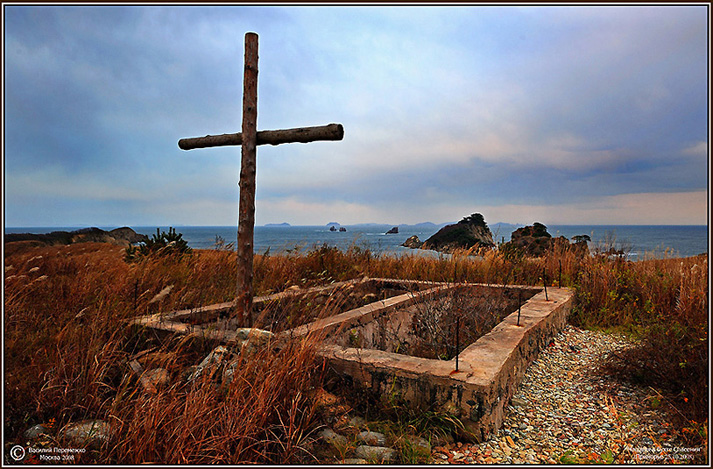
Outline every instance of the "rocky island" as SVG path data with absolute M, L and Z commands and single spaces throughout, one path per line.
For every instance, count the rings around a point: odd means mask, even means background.
M 557 238 L 553 238 L 543 223 L 535 222 L 533 225 L 520 228 L 514 231 L 511 235 L 511 241 L 504 243 L 500 246 L 500 250 L 506 257 L 521 256 L 534 258 L 544 256 L 558 242 L 564 245 L 570 245 L 569 240 L 562 236 Z M 587 235 L 573 236 L 574 244 L 571 245 L 581 254 L 589 254 L 587 242 L 592 239 Z
M 413 236 L 407 239 L 402 245 L 406 247 L 413 248 L 427 249 L 442 252 L 451 252 L 457 249 L 486 248 L 491 248 L 495 246 L 491 232 L 481 213 L 475 213 L 464 218 L 459 222 L 455 224 L 445 226 L 432 236 L 422 243 L 420 241 L 417 236 Z

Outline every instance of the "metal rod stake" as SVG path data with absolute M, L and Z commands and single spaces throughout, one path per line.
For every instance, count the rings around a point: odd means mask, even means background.
M 459 321 L 460 317 L 457 317 L 456 320 L 456 370 L 457 372 L 459 368 Z
M 517 326 L 520 326 L 520 322 L 521 308 L 522 301 L 521 297 L 522 293 L 521 290 L 518 290 L 518 311 Z

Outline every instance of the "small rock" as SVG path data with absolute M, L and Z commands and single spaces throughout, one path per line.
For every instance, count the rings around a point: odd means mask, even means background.
M 348 423 L 349 426 L 357 428 L 361 428 L 365 426 L 367 421 L 363 418 L 358 416 L 354 416 L 356 417 L 351 418 Z
M 26 439 L 33 440 L 38 438 L 42 434 L 49 434 L 49 430 L 45 425 L 39 424 L 31 427 L 25 431 L 23 435 Z
M 324 428 L 317 436 L 321 438 L 326 442 L 334 446 L 346 446 L 347 441 L 346 437 L 335 432 L 329 428 Z
M 255 353 L 269 344 L 273 339 L 274 334 L 272 332 L 255 328 L 241 328 L 237 330 L 236 337 L 227 344 L 230 346 L 240 346 L 242 350 L 248 353 Z
M 87 420 L 78 423 L 68 424 L 60 434 L 75 444 L 83 446 L 89 446 L 97 449 L 108 440 L 112 430 L 109 423 L 101 420 Z
M 368 431 L 363 431 L 358 434 L 357 438 L 363 442 L 367 445 L 374 446 L 386 446 L 386 438 L 384 434 L 376 432 Z
M 197 367 L 193 373 L 189 376 L 188 381 L 194 381 L 202 375 L 204 371 L 217 368 L 229 354 L 229 350 L 223 346 L 218 346 L 205 357 Z
M 432 448 L 430 442 L 425 439 L 417 436 L 407 435 L 406 439 L 412 446 L 423 449 L 425 451 L 430 452 Z
M 235 371 L 240 363 L 240 359 L 237 359 L 232 361 L 224 368 L 222 376 L 222 384 L 228 386 L 232 382 Z
M 254 339 L 261 343 L 265 343 L 272 339 L 274 334 L 270 331 L 254 328 L 239 328 L 236 332 L 236 339 L 243 340 Z
M 393 449 L 385 447 L 363 445 L 356 448 L 355 454 L 357 458 L 365 459 L 369 461 L 386 462 L 391 462 L 395 460 L 396 456 L 396 451 Z

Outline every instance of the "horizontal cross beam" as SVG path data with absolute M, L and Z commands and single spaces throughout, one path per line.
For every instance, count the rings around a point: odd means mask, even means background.
M 344 130 L 342 125 L 333 123 L 325 126 L 309 127 L 280 130 L 257 131 L 257 145 L 277 145 L 285 143 L 307 143 L 315 141 L 333 141 L 342 140 L 344 135 Z M 187 150 L 223 146 L 242 145 L 242 133 L 238 133 L 215 135 L 208 135 L 204 137 L 186 138 L 179 140 L 178 145 L 180 149 Z

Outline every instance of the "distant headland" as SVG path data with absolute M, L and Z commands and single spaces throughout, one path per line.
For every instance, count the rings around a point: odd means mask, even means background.
M 55 231 L 43 234 L 23 233 L 10 233 L 5 235 L 5 242 L 30 242 L 36 244 L 56 245 L 57 244 L 71 244 L 83 242 L 97 242 L 110 243 L 125 246 L 141 242 L 146 242 L 149 238 L 145 235 L 137 233 L 132 229 L 128 227 L 117 228 L 110 231 L 106 231 L 95 227 L 90 228 L 85 228 L 73 231 Z

